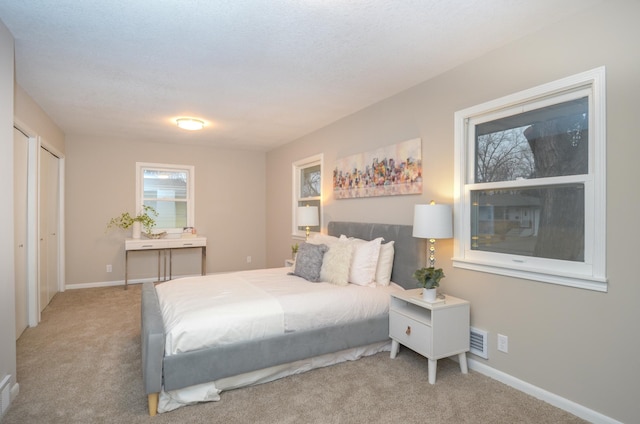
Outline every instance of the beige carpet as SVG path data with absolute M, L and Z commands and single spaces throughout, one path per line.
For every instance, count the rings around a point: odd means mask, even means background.
M 428 385 L 426 359 L 403 347 L 394 361 L 385 353 L 248 388 L 223 393 L 221 402 L 194 405 L 153 417 L 148 416 L 141 381 L 139 336 L 140 286 L 135 285 L 125 292 L 121 287 L 73 290 L 58 294 L 44 311 L 40 325 L 26 330 L 17 342 L 19 395 L 1 421 L 5 424 L 50 423 L 369 423 L 579 423 L 584 421 L 550 405 L 472 371 L 462 376 L 457 363 L 442 359 L 438 365 L 438 379 L 435 385 Z

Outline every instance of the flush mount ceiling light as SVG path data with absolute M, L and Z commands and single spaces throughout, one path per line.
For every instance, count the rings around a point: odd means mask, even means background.
M 201 130 L 204 126 L 204 121 L 199 119 L 191 118 L 179 118 L 175 120 L 179 128 L 192 131 Z

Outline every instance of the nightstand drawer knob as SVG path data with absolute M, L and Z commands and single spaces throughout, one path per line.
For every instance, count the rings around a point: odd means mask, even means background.
M 411 333 L 411 328 L 412 327 L 408 326 L 405 332 L 408 337 Z

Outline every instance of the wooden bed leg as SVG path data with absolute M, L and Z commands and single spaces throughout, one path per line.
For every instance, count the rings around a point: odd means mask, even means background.
M 148 401 L 149 415 L 154 417 L 157 413 L 158 403 L 159 397 L 159 393 L 153 393 L 148 395 Z

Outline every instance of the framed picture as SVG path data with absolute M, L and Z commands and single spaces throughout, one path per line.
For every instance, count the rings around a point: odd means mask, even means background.
M 333 173 L 333 191 L 336 199 L 345 199 L 369 197 L 418 194 L 422 194 L 422 180 L 421 139 L 417 138 L 374 150 L 350 156 L 337 160 Z

